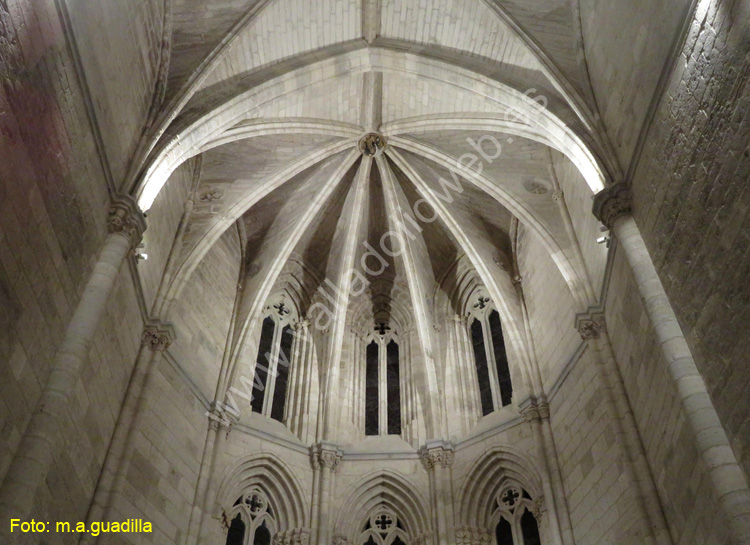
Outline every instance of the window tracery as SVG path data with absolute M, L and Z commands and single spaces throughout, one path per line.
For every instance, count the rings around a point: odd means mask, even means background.
M 282 301 L 267 307 L 267 314 L 262 322 L 253 383 L 253 397 L 251 403 L 252 411 L 265 415 L 282 423 L 287 419 L 286 410 L 293 342 L 295 334 L 292 326 L 295 319 L 295 313 Z
M 502 327 L 499 313 L 494 307 L 490 298 L 480 295 L 473 306 L 468 318 L 470 339 L 473 351 L 476 376 L 479 392 L 479 399 L 483 417 L 511 403 L 513 390 Z
M 399 345 L 395 335 L 385 323 L 379 323 L 374 328 L 374 333 L 368 337 L 369 342 L 366 347 L 365 362 L 365 435 L 384 435 L 389 434 L 398 435 L 402 433 L 401 402 L 401 381 Z
M 277 525 L 273 511 L 265 494 L 259 488 L 253 488 L 236 500 L 228 516 L 232 521 L 227 533 L 226 545 L 271 545 L 272 536 L 277 532 Z
M 406 532 L 401 522 L 392 510 L 385 507 L 380 507 L 374 511 L 364 525 L 363 530 L 358 542 L 361 545 L 407 545 L 408 541 Z
M 539 503 L 532 500 L 531 496 L 521 487 L 514 485 L 509 485 L 502 489 L 495 499 L 496 507 L 493 517 L 493 521 L 497 521 L 495 525 L 495 545 L 541 545 L 539 526 L 541 515 L 541 511 Z

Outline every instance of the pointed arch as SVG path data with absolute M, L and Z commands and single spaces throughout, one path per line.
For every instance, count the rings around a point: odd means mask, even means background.
M 368 475 L 348 488 L 344 496 L 343 507 L 336 519 L 335 533 L 346 535 L 353 543 L 362 532 L 361 524 L 378 508 L 384 506 L 394 512 L 403 523 L 405 531 L 413 538 L 430 530 L 429 511 L 426 501 L 417 489 L 400 474 L 389 470 L 379 470 Z

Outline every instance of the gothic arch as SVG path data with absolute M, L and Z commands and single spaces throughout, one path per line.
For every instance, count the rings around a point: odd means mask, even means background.
M 460 524 L 487 529 L 492 525 L 496 507 L 493 501 L 504 488 L 510 485 L 520 486 L 535 498 L 543 498 L 543 493 L 541 476 L 527 455 L 510 447 L 504 446 L 489 449 L 475 462 L 464 479 L 457 493 L 458 503 L 456 511 Z
M 391 470 L 380 470 L 370 474 L 352 485 L 344 496 L 343 506 L 337 518 L 334 533 L 345 535 L 354 543 L 362 531 L 362 524 L 379 506 L 385 506 L 394 512 L 404 524 L 407 532 L 413 538 L 429 531 L 430 527 L 427 503 L 417 489 L 401 475 Z
M 254 487 L 263 491 L 274 509 L 279 531 L 297 528 L 309 527 L 309 510 L 301 484 L 291 468 L 280 457 L 265 454 L 247 456 L 239 460 L 230 468 L 221 482 L 217 496 L 217 504 L 228 512 L 238 497 Z

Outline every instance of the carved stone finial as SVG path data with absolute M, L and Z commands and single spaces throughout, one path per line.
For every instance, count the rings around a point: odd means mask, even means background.
M 450 443 L 442 442 L 431 443 L 429 442 L 420 448 L 419 455 L 426 470 L 429 471 L 436 467 L 441 467 L 446 468 L 452 466 L 454 459 L 454 451 L 453 447 Z
M 310 448 L 310 458 L 311 464 L 314 469 L 320 469 L 325 467 L 331 470 L 332 472 L 336 470 L 343 456 L 343 452 L 339 446 L 333 444 L 321 442 L 313 445 Z
M 129 195 L 123 195 L 113 198 L 110 208 L 108 219 L 108 228 L 109 232 L 119 234 L 126 237 L 130 242 L 132 248 L 135 248 L 140 242 L 146 227 L 145 217 L 138 207 L 135 201 Z
M 164 324 L 160 322 L 154 322 L 146 325 L 143 332 L 142 340 L 150 350 L 163 352 L 163 351 L 167 350 L 174 340 L 175 336 L 174 330 L 171 324 Z
M 632 208 L 629 188 L 622 182 L 608 187 L 596 194 L 594 198 L 593 213 L 600 222 L 611 230 L 615 221 L 619 218 L 632 213 Z
M 586 341 L 599 338 L 602 332 L 606 332 L 606 322 L 602 313 L 588 313 L 577 316 L 576 321 L 576 328 L 584 341 Z

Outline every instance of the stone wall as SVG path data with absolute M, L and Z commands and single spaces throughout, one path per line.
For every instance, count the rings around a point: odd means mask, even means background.
M 750 224 L 747 219 L 750 208 L 750 146 L 750 1 L 700 1 L 688 36 L 668 83 L 665 94 L 655 114 L 639 165 L 632 182 L 635 217 L 719 415 L 746 476 L 750 475 L 750 417 L 747 410 L 747 392 L 750 385 L 750 353 L 747 341 L 747 325 L 750 319 Z

